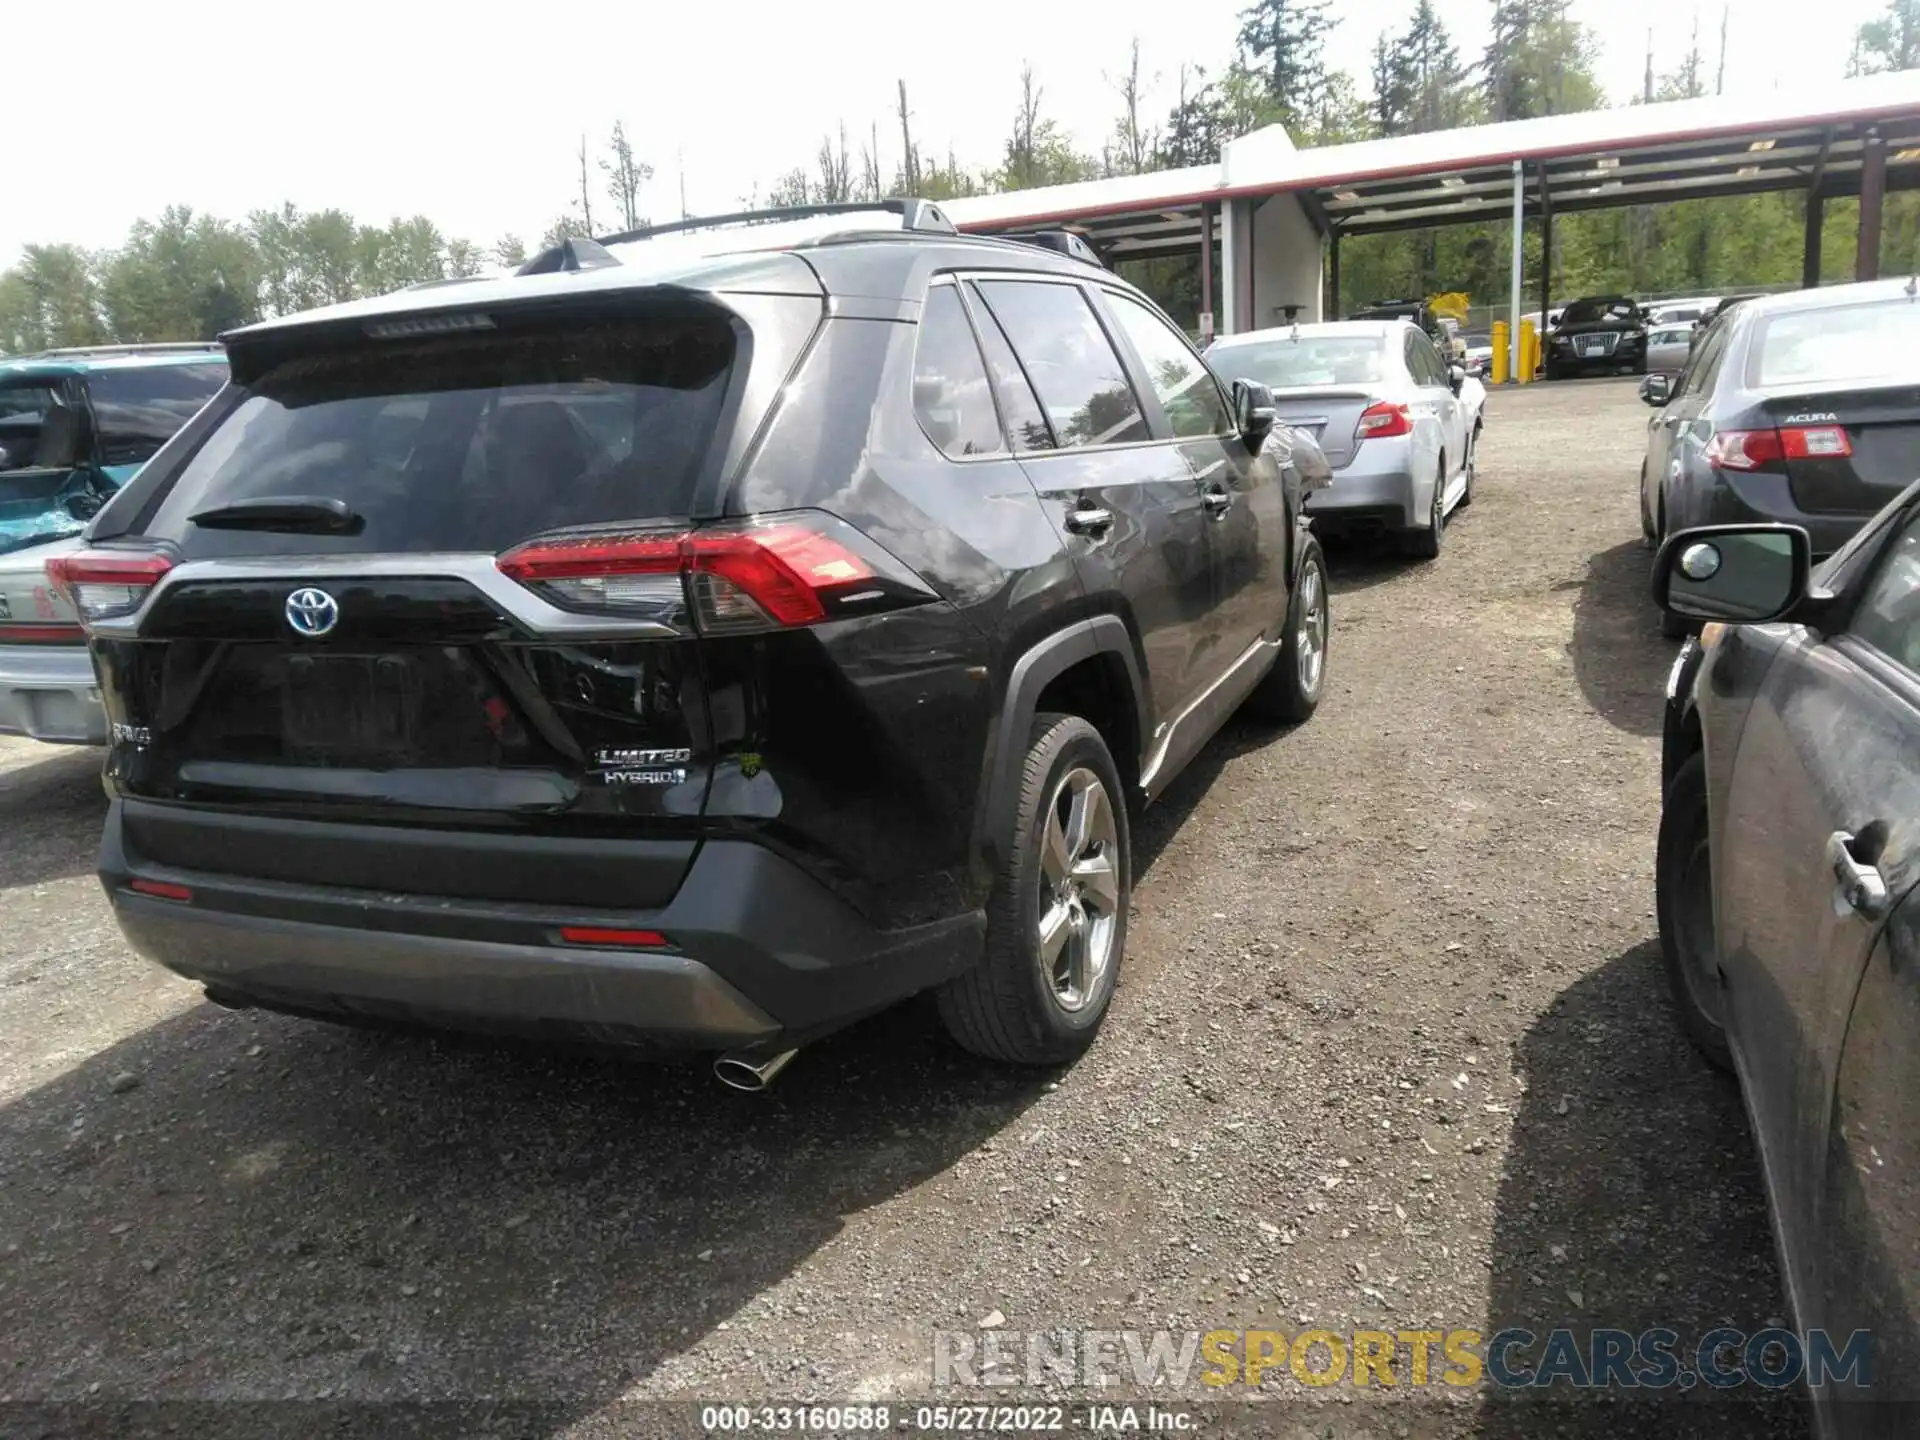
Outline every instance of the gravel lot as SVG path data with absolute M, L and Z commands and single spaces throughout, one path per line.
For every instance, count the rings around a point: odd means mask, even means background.
M 894 1014 L 804 1052 L 768 1094 L 741 1097 L 687 1071 L 432 1038 L 382 1036 L 215 1008 L 125 950 L 90 872 L 102 804 L 94 755 L 0 742 L 0 1397 L 87 1404 L 60 1414 L 0 1409 L 0 1428 L 130 1430 L 139 1415 L 209 1434 L 221 1416 L 296 1434 L 385 1413 L 369 1434 L 404 1429 L 396 1413 L 294 1407 L 138 1412 L 85 1408 L 120 1401 L 485 1399 L 456 1433 L 614 1434 L 664 1415 L 617 1401 L 767 1397 L 901 1401 L 930 1394 L 933 1329 L 1041 1328 L 1334 1328 L 1758 1327 L 1785 1311 L 1738 1093 L 1695 1058 L 1669 1016 L 1651 906 L 1660 693 L 1670 655 L 1645 594 L 1634 485 L 1646 413 L 1625 381 L 1535 387 L 1493 397 L 1477 498 L 1431 566 L 1337 548 L 1330 690 L 1314 722 L 1289 734 L 1231 726 L 1138 827 L 1136 910 L 1117 1008 L 1092 1056 L 1062 1076 L 1006 1076 L 956 1054 L 918 1009 Z M 1632 1411 L 1590 1400 L 1548 1412 L 1475 1393 L 1313 1391 L 1276 1378 L 1266 1404 L 1220 1422 L 1288 1434 L 1804 1433 L 1796 1400 Z

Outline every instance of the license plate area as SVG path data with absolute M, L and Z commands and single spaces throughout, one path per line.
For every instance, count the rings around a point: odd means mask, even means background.
M 1611 352 L 1610 337 L 1594 335 L 1576 337 L 1576 352 L 1583 357 L 1598 357 Z
M 408 758 L 420 740 L 427 688 L 419 660 L 410 654 L 390 652 L 374 654 L 295 654 L 286 657 L 281 741 L 287 758 L 319 763 L 398 763 Z

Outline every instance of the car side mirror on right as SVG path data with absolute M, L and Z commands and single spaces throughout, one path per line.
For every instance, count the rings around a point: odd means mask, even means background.
M 1276 410 L 1270 389 L 1264 384 L 1244 379 L 1237 379 L 1232 382 L 1232 395 L 1236 428 L 1249 450 L 1258 453 L 1276 423 Z
M 1639 392 L 1644 402 L 1650 406 L 1658 407 L 1666 405 L 1671 397 L 1671 379 L 1667 374 L 1655 372 L 1647 375 L 1640 381 Z
M 1468 373 L 1463 365 L 1456 363 L 1448 366 L 1447 372 L 1449 387 L 1457 397 L 1461 392 Z
M 1807 598 L 1810 589 L 1811 545 L 1807 530 L 1785 524 L 1741 524 L 1695 527 L 1678 532 L 1663 543 L 1653 565 L 1653 595 L 1657 604 L 1679 618 L 1701 622 L 1762 623 L 1789 617 Z

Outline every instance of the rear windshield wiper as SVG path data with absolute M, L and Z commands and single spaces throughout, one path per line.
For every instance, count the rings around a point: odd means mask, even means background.
M 365 519 L 338 498 L 293 496 L 263 496 L 238 501 L 199 512 L 189 517 L 192 523 L 209 529 L 260 530 L 299 533 L 350 535 L 360 533 Z

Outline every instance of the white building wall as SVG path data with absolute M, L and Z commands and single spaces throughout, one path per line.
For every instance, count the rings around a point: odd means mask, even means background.
M 1305 324 L 1323 319 L 1323 241 L 1302 204 L 1291 194 L 1277 194 L 1262 202 L 1254 202 L 1253 224 L 1251 311 L 1247 328 L 1260 329 L 1284 323 L 1283 305 L 1299 304 L 1298 319 Z

